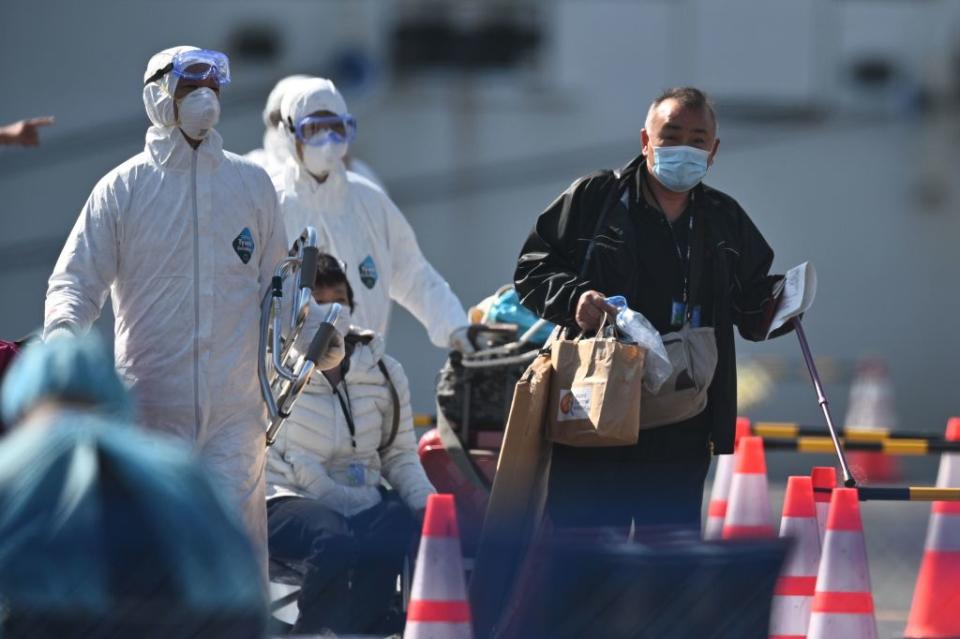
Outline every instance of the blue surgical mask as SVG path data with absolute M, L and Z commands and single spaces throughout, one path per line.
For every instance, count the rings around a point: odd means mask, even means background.
M 653 147 L 654 157 L 653 173 L 658 181 L 666 188 L 675 192 L 684 192 L 688 191 L 700 183 L 707 173 L 708 168 L 709 152 L 698 148 L 687 146 L 670 146 L 668 147 Z

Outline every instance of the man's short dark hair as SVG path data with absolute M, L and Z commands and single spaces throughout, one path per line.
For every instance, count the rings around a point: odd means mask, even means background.
M 711 98 L 703 91 L 697 88 L 688 86 L 686 87 L 677 87 L 666 89 L 656 98 L 652 102 L 650 107 L 651 111 L 665 101 L 670 99 L 675 100 L 681 104 L 684 108 L 701 109 L 707 109 L 715 126 L 717 123 L 716 115 Z
M 317 272 L 314 287 L 314 289 L 320 288 L 333 287 L 343 283 L 346 287 L 348 302 L 351 312 L 355 309 L 355 305 L 354 292 L 347 278 L 345 271 L 345 265 L 339 260 L 330 254 L 321 252 L 318 256 L 317 263 Z

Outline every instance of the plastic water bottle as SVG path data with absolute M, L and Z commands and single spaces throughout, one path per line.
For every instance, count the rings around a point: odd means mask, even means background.
M 643 332 L 644 326 L 644 322 L 641 315 L 627 306 L 627 302 L 624 296 L 620 295 L 610 297 L 606 298 L 605 302 L 618 309 L 615 321 L 617 328 L 624 334 L 630 337 L 632 340 L 637 341 L 637 336 Z

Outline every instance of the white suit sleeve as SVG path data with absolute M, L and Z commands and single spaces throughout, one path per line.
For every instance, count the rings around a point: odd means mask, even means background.
M 271 287 L 271 283 L 274 272 L 280 261 L 287 257 L 290 242 L 287 238 L 281 215 L 276 193 L 271 189 L 265 205 L 263 234 L 266 241 L 264 251 L 260 253 L 259 271 L 261 300 Z M 271 184 L 267 178 L 266 183 Z
M 99 315 L 118 270 L 119 217 L 122 206 L 116 187 L 107 175 L 96 185 L 70 233 L 49 279 L 45 303 L 44 338 L 57 328 L 67 328 L 76 333 L 87 332 Z
M 388 239 L 390 246 L 392 273 L 390 287 L 390 296 L 414 315 L 427 330 L 432 343 L 441 348 L 448 348 L 451 332 L 469 323 L 461 302 L 445 280 L 426 259 L 420 249 L 413 230 L 403 215 L 389 199 L 383 196 L 388 228 Z
M 381 455 L 381 473 L 411 509 L 418 510 L 425 507 L 429 495 L 436 492 L 421 464 L 417 451 L 417 444 L 414 431 L 408 380 L 400 364 L 386 355 L 383 359 L 399 397 L 400 409 L 399 427 L 395 440 Z M 385 414 L 383 427 L 386 436 L 392 426 L 392 408 Z

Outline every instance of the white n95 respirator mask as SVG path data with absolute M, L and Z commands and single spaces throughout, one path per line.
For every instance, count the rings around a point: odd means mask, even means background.
M 220 114 L 220 105 L 218 96 L 211 88 L 203 87 L 193 91 L 178 101 L 179 125 L 184 134 L 193 139 L 200 140 L 204 139 L 212 128 L 218 123 Z
M 317 146 L 302 145 L 303 166 L 314 176 L 319 176 L 332 172 L 341 165 L 349 145 L 345 143 L 327 143 Z

